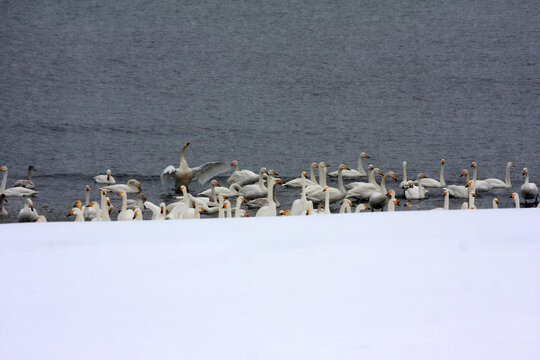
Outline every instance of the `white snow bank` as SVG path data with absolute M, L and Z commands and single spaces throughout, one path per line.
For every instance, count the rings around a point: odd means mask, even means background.
M 159 222 L 7 224 L 0 227 L 0 359 L 410 359 L 540 359 L 540 212 L 536 209 L 500 210 L 407 212 L 254 219 L 217 219 Z

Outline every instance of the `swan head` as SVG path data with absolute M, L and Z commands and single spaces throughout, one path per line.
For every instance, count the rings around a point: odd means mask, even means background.
M 28 168 L 28 170 L 37 171 L 37 170 L 34 165 L 30 165 Z
M 191 144 L 189 142 L 185 142 L 183 146 L 184 149 Z
M 341 164 L 338 169 L 338 170 L 342 170 L 347 169 L 345 170 L 350 170 L 350 168 L 344 164 Z
M 495 204 L 499 204 L 499 202 L 497 198 L 494 198 L 493 201 Z
M 368 166 L 368 170 L 374 170 L 374 168 L 372 164 L 369 164 Z
M 88 185 L 87 184 L 85 190 L 86 188 L 86 192 L 89 192 L 90 190 L 90 186 Z
M 476 166 L 476 162 L 472 162 L 471 167 L 475 168 Z
M 511 198 L 515 198 L 514 199 L 518 197 L 518 194 L 516 192 L 512 193 L 513 194 L 509 197 Z
M 443 194 L 445 196 L 449 195 L 448 194 L 448 192 L 446 189 Z
M 376 173 L 377 171 L 379 175 L 384 176 L 384 174 L 379 168 L 375 168 L 374 170 Z
M 463 170 L 462 171 L 460 175 L 460 177 L 466 176 L 468 173 L 469 172 L 465 169 Z
M 219 186 L 219 184 L 217 180 L 212 180 L 211 185 L 214 186 Z
M 441 159 L 441 164 L 445 165 L 443 164 L 445 164 L 445 159 Z
M 470 180 L 465 187 L 467 188 L 468 187 L 472 187 L 472 183 Z
M 523 176 L 527 174 L 528 173 L 528 169 L 527 168 L 523 168 L 523 173 L 522 174 Z
M 238 165 L 238 161 L 235 160 L 231 162 L 231 166 L 235 166 Z
M 326 185 L 323 190 L 324 192 L 328 191 L 328 187 Z
M 301 177 L 305 178 L 306 176 L 307 178 L 307 172 L 305 171 L 303 171 L 301 175 Z
M 361 157 L 366 158 L 371 158 L 364 152 L 363 151 L 360 155 Z
M 475 193 L 473 192 L 472 191 L 470 195 L 472 195 L 470 196 L 474 198 L 475 197 Z
M 0 171 L 7 171 L 8 170 L 6 166 L 2 166 L 1 168 L 0 166 Z
M 106 190 L 104 189 L 102 189 L 101 193 L 104 197 L 106 194 Z
M 123 196 L 124 193 L 123 192 L 119 192 L 118 195 L 119 196 Z
M 166 204 L 162 202 L 160 205 L 160 214 L 165 214 L 166 209 L 165 205 Z
M 277 176 L 278 174 L 276 171 L 272 170 L 268 170 L 267 173 L 268 175 Z
M 278 215 L 279 216 L 290 216 L 291 214 L 290 210 L 286 209 L 288 210 L 281 210 Z
M 82 204 L 80 200 L 76 200 L 73 206 L 80 209 L 82 208 Z
M 400 204 L 398 200 L 396 199 L 393 201 L 394 205 L 399 206 L 400 206 Z

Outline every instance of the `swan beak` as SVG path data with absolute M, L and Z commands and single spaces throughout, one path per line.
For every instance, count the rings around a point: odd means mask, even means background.
M 527 170 L 525 169 L 524 168 L 522 175 L 526 175 L 527 174 Z
M 34 210 L 34 209 L 33 205 L 30 205 L 30 209 L 33 210 Z
M 383 172 L 379 170 L 379 175 L 380 175 L 384 176 Z
M 317 168 L 319 168 L 319 165 L 317 164 L 314 166 Z
M 364 158 L 371 158 L 366 154 L 364 154 Z
M 68 217 L 74 214 L 74 212 L 72 209 L 69 214 L 66 216 Z
M 474 161 L 471 165 L 471 167 L 476 167 L 476 163 Z
M 393 179 L 397 181 L 397 178 L 395 174 L 391 177 L 393 177 Z
M 184 146 L 187 147 L 190 143 L 189 142 L 185 142 Z
M 93 207 L 94 203 L 91 203 L 87 206 L 89 207 Z
M 498 204 L 499 204 L 499 203 L 498 199 L 495 199 L 495 203 Z
M 134 219 L 138 216 L 138 212 L 135 212 L 133 218 Z
M 201 207 L 199 210 L 199 211 L 204 213 L 205 212 L 207 211 L 205 209 Z
M 241 199 L 242 204 L 243 203 L 245 203 L 245 199 L 243 196 Z
M 472 186 L 471 182 L 468 182 L 466 186 L 464 187 L 468 187 Z
M 471 193 L 471 196 L 474 197 L 475 197 L 475 193 Z
M 119 191 L 118 196 L 122 196 L 123 194 L 124 193 L 120 192 Z
M 90 187 L 88 184 L 86 187 L 86 191 L 90 191 Z
M 0 171 L 5 171 L 6 170 L 6 166 L 5 168 L 4 166 L 0 168 Z
M 509 197 L 511 198 L 515 198 L 515 194 L 513 194 Z
M 306 209 L 306 215 L 309 215 L 310 210 L 308 209 Z
M 248 217 L 248 214 L 244 212 L 243 216 L 246 217 Z
M 143 191 L 142 190 L 142 189 L 141 185 L 138 186 L 139 192 Z
M 400 206 L 400 204 L 398 200 L 394 200 L 394 204 L 397 206 Z
M 445 159 L 442 159 L 441 162 L 441 164 L 445 164 Z

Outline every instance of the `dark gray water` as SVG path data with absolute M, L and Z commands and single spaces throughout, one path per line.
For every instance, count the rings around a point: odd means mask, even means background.
M 540 182 L 540 3 L 536 1 L 355 1 L 333 2 L 319 1 L 264 3 L 255 2 L 145 1 L 0 1 L 0 164 L 9 167 L 8 187 L 25 175 L 29 164 L 37 166 L 35 206 L 51 220 L 64 220 L 75 199 L 84 199 L 85 184 L 93 185 L 92 199 L 99 199 L 92 177 L 110 167 L 118 182 L 137 177 L 150 201 L 170 200 L 171 184 L 162 186 L 158 177 L 168 164 L 178 165 L 181 145 L 186 141 L 193 143 L 187 151 L 188 164 L 195 166 L 208 161 L 239 161 L 241 167 L 257 171 L 262 165 L 276 170 L 284 180 L 298 176 L 313 161 L 327 161 L 333 170 L 342 162 L 354 167 L 361 151 L 367 152 L 375 166 L 401 174 L 401 162 L 407 159 L 409 178 L 421 171 L 438 179 L 439 161 L 445 157 L 447 183 L 463 183 L 458 173 L 476 160 L 480 178 L 503 178 L 506 161 L 517 164 L 511 175 L 515 191 L 522 184 L 521 168 L 528 166 L 532 181 Z M 500 198 L 502 208 L 513 206 L 508 190 L 479 194 L 477 207 L 490 207 L 493 196 Z M 431 190 L 427 200 L 413 202 L 412 208 L 427 209 L 442 205 L 442 190 Z M 24 200 L 10 198 L 8 217 L 0 218 L 0 222 L 13 222 Z M 287 208 L 300 191 L 277 189 L 282 205 Z M 458 207 L 462 201 L 455 200 L 450 207 Z M 197 183 L 192 190 L 203 190 Z

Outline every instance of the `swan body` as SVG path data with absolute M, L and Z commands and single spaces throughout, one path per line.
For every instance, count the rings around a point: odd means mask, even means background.
M 424 187 L 439 188 L 445 187 L 446 183 L 444 179 L 444 172 L 445 160 L 441 158 L 440 173 L 440 179 L 436 180 L 432 178 L 428 178 L 424 177 L 422 179 L 418 180 L 420 184 Z
M 526 204 L 527 200 L 531 200 L 535 201 L 537 200 L 538 192 L 537 184 L 529 182 L 528 168 L 523 168 L 523 176 L 525 176 L 525 180 L 524 182 L 521 186 L 521 194 Z
M 372 212 L 376 209 L 380 209 L 382 211 L 388 200 L 387 195 L 388 193 L 385 186 L 386 181 L 390 176 L 396 181 L 396 174 L 392 171 L 388 171 L 383 177 L 381 181 L 381 190 L 377 190 L 372 192 L 369 196 L 369 204 L 371 208 Z
M 25 201 L 24 207 L 19 211 L 17 218 L 18 222 L 31 222 L 35 221 L 38 216 L 38 214 L 33 205 L 33 203 L 31 199 L 27 198 Z
M 47 222 L 47 220 L 45 216 L 43 215 L 39 215 L 35 220 L 35 222 Z
M 117 220 L 120 221 L 132 221 L 134 217 L 134 211 L 131 209 L 127 209 L 127 193 L 122 191 L 117 194 L 122 197 L 122 206 L 119 214 Z
M 363 168 L 363 164 L 362 163 L 363 159 L 369 158 L 369 156 L 364 152 L 363 152 L 359 155 L 358 160 L 358 170 L 354 169 L 346 169 L 342 171 L 342 174 L 343 178 L 348 179 L 363 177 L 364 177 L 368 176 Z M 338 175 L 338 170 L 337 170 L 328 174 L 328 176 L 333 177 L 337 177 Z
M 477 180 L 477 166 L 476 162 L 472 162 L 471 166 L 473 169 L 473 185 L 476 191 L 487 191 L 491 189 L 492 185 L 488 182 L 484 180 Z
M 301 185 L 302 190 L 300 199 L 295 199 L 292 204 L 291 211 L 291 215 L 293 216 L 304 215 L 306 214 L 309 207 L 309 202 L 312 202 L 306 199 L 306 185 L 305 180 L 306 182 L 305 176 L 307 175 L 306 172 L 302 172 L 301 178 L 299 179 L 303 180 L 303 181 Z
M 27 179 L 18 180 L 13 186 L 14 187 L 22 187 L 32 189 L 34 188 L 34 184 L 31 179 L 32 171 L 37 171 L 37 169 L 32 165 L 31 164 L 28 168 Z
M 515 166 L 512 162 L 507 162 L 505 170 L 505 179 L 504 181 L 496 178 L 488 178 L 484 180 L 486 182 L 490 184 L 492 188 L 505 188 L 509 189 L 513 186 L 511 184 L 510 173 L 510 169 Z
M 126 184 L 115 184 L 102 187 L 101 189 L 104 189 L 108 191 L 114 192 L 133 193 L 138 193 L 142 191 L 142 189 L 141 185 L 139 181 L 134 179 L 130 179 Z
M 161 175 L 161 180 L 163 184 L 170 178 L 174 179 L 176 189 L 179 191 L 182 185 L 188 188 L 192 180 L 197 179 L 200 184 L 203 184 L 212 178 L 228 170 L 232 165 L 232 163 L 220 162 L 209 162 L 194 168 L 190 168 L 186 162 L 184 153 L 187 147 L 190 143 L 186 142 L 182 148 L 180 164 L 178 168 L 175 168 L 172 164 L 165 168 Z
M 406 190 L 405 191 L 405 196 L 407 200 L 414 200 L 425 199 L 425 194 L 428 192 L 424 188 L 423 184 L 421 183 L 421 179 L 425 177 L 423 173 L 419 173 L 421 174 L 418 174 L 417 179 L 418 185 L 410 184 L 413 186 Z
M 112 177 L 110 168 L 109 170 L 108 168 L 106 171 L 106 174 L 102 175 L 98 175 L 93 177 L 94 181 L 97 183 L 103 184 L 107 184 L 111 185 L 116 183 L 114 177 Z
M 8 168 L 5 166 L 0 167 L 0 172 L 4 172 L 0 188 L 0 194 L 4 194 L 7 197 L 15 197 L 30 196 L 38 192 L 24 187 L 14 187 L 6 189 L 7 178 L 8 172 Z
M 248 200 L 259 198 L 266 196 L 268 192 L 267 188 L 264 182 L 264 178 L 265 174 L 268 175 L 268 170 L 264 167 L 259 170 L 258 181 L 254 184 L 246 185 L 240 189 L 240 192 L 244 197 L 247 201 Z
M 369 169 L 369 177 L 368 175 L 369 180 L 367 183 L 363 182 L 355 182 L 353 187 L 348 190 L 346 196 L 354 198 L 360 200 L 368 200 L 371 193 L 381 189 L 381 186 L 375 182 L 375 173 L 382 174 L 379 168 Z
M 301 188 L 304 181 L 304 187 L 310 186 L 318 184 L 315 177 L 314 173 L 314 169 L 318 167 L 317 163 L 313 162 L 310 167 L 310 179 L 306 179 L 305 176 L 303 181 L 302 177 L 298 178 L 296 178 L 285 183 L 284 186 L 294 188 Z
M 214 197 L 215 199 L 215 195 L 223 195 L 227 197 L 235 197 L 240 195 L 240 191 L 241 187 L 240 184 L 236 183 L 231 184 L 230 187 L 221 187 L 217 181 L 213 180 L 212 183 L 218 184 L 213 186 L 214 193 Z M 199 193 L 198 195 L 209 197 L 211 201 L 212 199 L 212 188 Z
M 236 160 L 231 163 L 231 166 L 236 166 L 235 170 L 227 180 L 227 184 L 231 185 L 235 183 L 241 186 L 256 183 L 259 177 L 259 175 L 250 170 L 239 170 L 239 166 Z M 273 175 L 277 175 L 276 171 L 269 171 L 269 174 Z
M 347 191 L 344 186 L 343 182 L 342 171 L 348 169 L 349 169 L 345 164 L 341 164 L 338 169 L 338 188 L 329 187 L 325 186 L 326 190 L 322 190 L 318 187 L 311 187 L 306 190 L 306 194 L 307 198 L 315 202 L 322 202 L 328 195 L 330 203 L 333 203 L 341 200 L 345 198 L 347 194 Z M 326 176 L 326 167 L 324 167 L 323 172 L 323 178 L 327 177 Z
M 97 202 L 93 202 L 86 206 L 84 208 L 83 215 L 85 219 L 85 221 L 101 221 L 101 210 L 99 205 Z M 86 215 L 85 213 L 86 210 Z
M 268 184 L 268 189 L 267 193 L 268 199 L 268 205 L 262 207 L 257 211 L 255 216 L 257 217 L 272 216 L 276 216 L 277 214 L 276 204 L 273 199 L 274 199 L 274 193 L 275 183 L 276 185 L 275 179 L 271 176 L 269 176 L 269 178 L 267 182 Z

